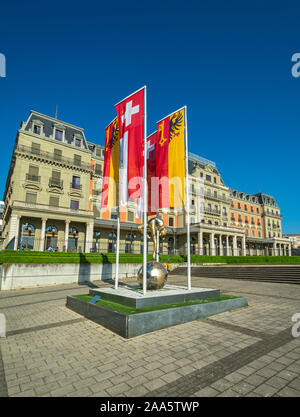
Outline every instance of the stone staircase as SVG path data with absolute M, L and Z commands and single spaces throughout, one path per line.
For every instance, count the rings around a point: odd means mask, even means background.
M 191 275 L 196 277 L 215 278 L 235 279 L 266 282 L 293 284 L 300 284 L 300 265 L 272 265 L 268 266 L 264 265 L 259 266 L 245 265 L 225 265 L 220 266 L 205 266 L 191 267 Z M 169 275 L 186 275 L 186 267 L 176 267 Z

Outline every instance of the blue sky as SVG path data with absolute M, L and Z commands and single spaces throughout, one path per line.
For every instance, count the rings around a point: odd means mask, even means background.
M 292 55 L 300 51 L 300 6 L 298 1 L 194 1 L 187 0 L 91 2 L 87 0 L 81 4 L 74 2 L 10 2 L 2 5 L 0 19 L 0 53 L 5 54 L 7 62 L 7 78 L 0 78 L 0 112 L 2 151 L 0 156 L 1 196 L 3 192 L 17 130 L 21 121 L 26 119 L 31 109 L 53 116 L 58 104 L 58 118 L 83 127 L 88 140 L 104 144 L 104 128 L 115 116 L 114 104 L 138 88 L 147 84 L 148 134 L 155 130 L 157 120 L 184 105 L 188 108 L 189 150 L 216 162 L 226 185 L 248 193 L 265 192 L 275 197 L 283 213 L 283 233 L 300 233 L 299 153 L 300 149 L 300 79 L 291 76 Z

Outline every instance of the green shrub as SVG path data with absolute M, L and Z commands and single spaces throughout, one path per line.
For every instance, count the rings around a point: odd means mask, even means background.
M 3 250 L 0 253 L 0 263 L 87 263 L 108 263 L 113 264 L 116 260 L 116 254 L 108 253 L 79 253 L 57 252 L 23 251 Z M 298 256 L 250 256 L 219 256 L 197 255 L 191 255 L 191 263 L 203 264 L 204 263 L 248 264 L 300 264 L 300 257 Z M 143 254 L 120 254 L 119 263 L 143 263 Z M 178 256 L 178 255 L 173 256 L 169 259 L 168 255 L 160 255 L 160 262 L 165 263 L 169 260 L 169 263 L 182 263 L 187 262 L 187 255 Z M 148 262 L 152 259 L 150 253 L 147 257 Z

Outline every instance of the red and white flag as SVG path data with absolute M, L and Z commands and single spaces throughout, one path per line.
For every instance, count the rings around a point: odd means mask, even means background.
M 148 211 L 147 216 L 156 215 L 158 207 L 157 196 L 157 184 L 155 174 L 156 176 L 156 141 L 157 131 L 147 137 L 147 174 L 148 196 Z M 140 219 L 143 215 L 143 197 L 138 199 L 137 206 L 137 210 L 136 217 Z
M 119 128 L 120 144 L 120 173 L 119 177 L 120 195 L 120 205 L 125 205 L 129 199 L 136 199 L 142 197 L 143 169 L 144 162 L 143 159 L 143 147 L 144 125 L 144 104 L 145 86 L 143 88 L 132 94 L 116 105 L 117 115 Z

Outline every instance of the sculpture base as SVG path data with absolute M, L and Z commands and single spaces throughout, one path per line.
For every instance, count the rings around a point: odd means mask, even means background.
M 220 295 L 220 289 L 200 288 L 193 288 L 188 291 L 186 287 L 180 286 L 170 285 L 166 284 L 164 288 L 158 290 L 148 291 L 143 296 L 143 290 L 138 286 L 128 286 L 130 285 L 119 287 L 117 290 L 113 288 L 109 288 L 89 289 L 89 295 L 100 295 L 101 299 L 112 301 L 135 308 L 140 308 L 157 306 L 165 304 L 170 304 L 212 298 L 218 298 Z

